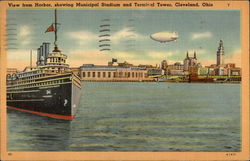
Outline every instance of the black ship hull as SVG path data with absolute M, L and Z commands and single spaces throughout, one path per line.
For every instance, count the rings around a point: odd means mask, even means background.
M 7 91 L 7 107 L 11 109 L 22 111 L 44 116 L 68 120 L 73 120 L 75 117 L 78 105 L 79 105 L 81 92 L 81 86 L 80 81 L 73 77 L 71 73 L 66 75 L 57 75 L 39 79 L 38 83 L 32 83 L 35 85 L 28 86 L 25 88 Z

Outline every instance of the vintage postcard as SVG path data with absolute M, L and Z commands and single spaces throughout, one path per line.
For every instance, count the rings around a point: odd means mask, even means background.
M 1 121 L 1 160 L 162 160 L 249 160 L 249 1 L 149 1 L 98 1 L 9 1 L 0 1 L 1 28 L 0 37 L 1 46 L 0 59 L 1 93 L 0 97 Z

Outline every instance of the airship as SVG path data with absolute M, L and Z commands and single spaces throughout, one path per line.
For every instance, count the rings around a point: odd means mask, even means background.
M 176 41 L 178 38 L 178 33 L 176 32 L 156 32 L 158 33 L 151 34 L 150 37 L 152 39 L 159 42 L 163 43 L 167 42 Z

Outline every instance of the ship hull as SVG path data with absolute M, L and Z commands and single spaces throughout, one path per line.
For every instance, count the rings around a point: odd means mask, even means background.
M 36 87 L 15 91 L 7 92 L 7 107 L 11 109 L 17 110 L 34 114 L 61 119 L 69 120 L 73 120 L 75 117 L 78 105 L 79 105 L 81 92 L 81 88 L 74 83 L 72 77 L 67 77 L 64 83 L 54 84 L 46 86 Z M 59 79 L 63 79 L 59 77 L 54 78 L 52 76 L 51 80 Z

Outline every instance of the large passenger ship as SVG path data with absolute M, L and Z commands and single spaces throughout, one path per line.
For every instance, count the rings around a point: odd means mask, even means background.
M 60 51 L 57 45 L 57 14 L 55 9 L 55 22 L 47 30 L 47 32 L 54 32 L 55 34 L 54 48 L 52 52 L 49 51 L 49 47 L 50 43 L 43 43 L 37 50 L 37 61 L 35 67 L 27 67 L 21 72 L 16 73 L 12 75 L 7 75 L 7 107 L 11 109 L 17 110 L 40 115 L 50 117 L 61 119 L 70 120 L 74 119 L 78 106 L 80 102 L 81 90 L 81 81 L 79 77 L 71 72 L 69 66 L 66 62 L 67 56 Z

